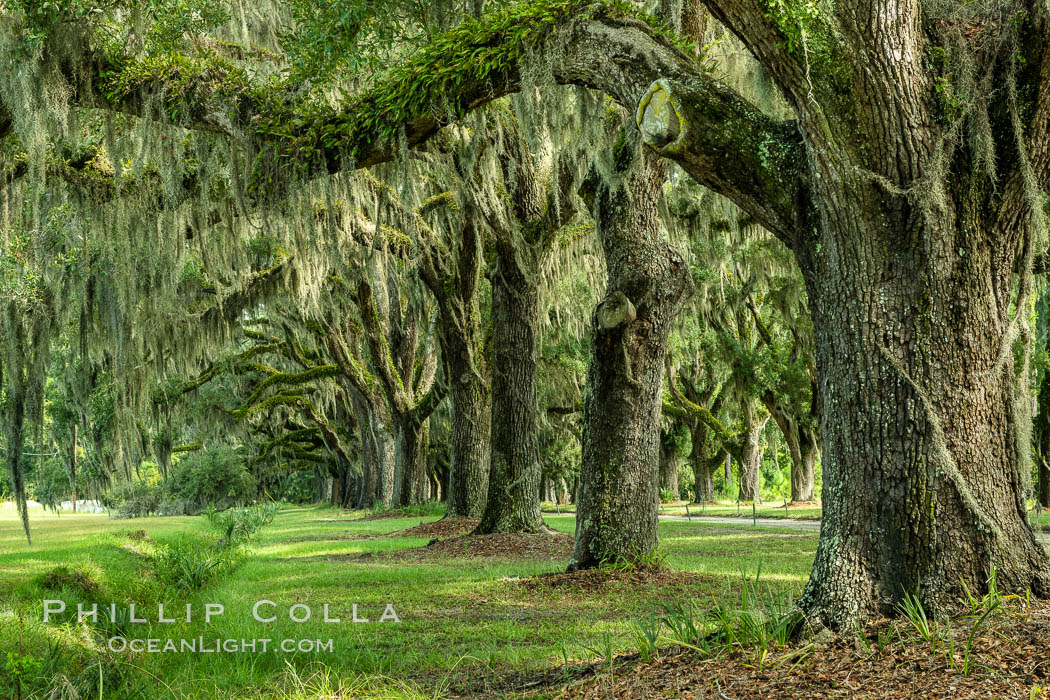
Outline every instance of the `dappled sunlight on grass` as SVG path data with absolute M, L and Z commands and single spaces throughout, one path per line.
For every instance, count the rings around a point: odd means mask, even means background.
M 150 539 L 161 543 L 187 531 L 213 542 L 217 536 L 201 517 L 114 519 L 95 516 L 55 516 L 34 521 L 36 538 L 31 549 L 20 539 L 20 524 L 13 520 L 0 522 L 0 590 L 6 605 L 39 620 L 43 597 L 63 597 L 72 603 L 115 600 L 202 606 L 208 602 L 223 602 L 227 612 L 207 625 L 199 618 L 162 625 L 155 622 L 127 632 L 138 637 L 228 639 L 252 638 L 333 640 L 332 651 L 301 653 L 121 655 L 122 659 L 144 667 L 147 671 L 125 670 L 127 674 L 153 674 L 164 679 L 182 697 L 246 697 L 299 672 L 329 684 L 392 677 L 414 689 L 435 689 L 444 674 L 478 665 L 483 671 L 546 669 L 590 654 L 586 649 L 608 636 L 615 650 L 626 651 L 633 646 L 634 623 L 662 601 L 692 598 L 703 606 L 738 589 L 742 572 L 752 579 L 761 562 L 762 582 L 798 591 L 809 573 L 817 534 L 661 521 L 661 554 L 672 569 L 699 574 L 652 585 L 613 580 L 600 589 L 524 585 L 527 578 L 563 572 L 567 562 L 556 558 L 475 558 L 454 556 L 421 560 L 403 556 L 398 551 L 424 547 L 429 539 L 400 537 L 395 533 L 441 516 L 370 519 L 325 507 L 284 508 L 250 543 L 253 555 L 233 572 L 188 595 L 165 589 L 146 569 L 141 557 L 125 548 L 128 532 L 143 530 Z M 81 564 L 101 573 L 98 592 L 45 591 L 36 582 L 42 573 L 60 564 Z M 40 656 L 47 656 L 49 643 L 59 654 L 68 644 L 36 622 L 22 625 L 27 649 Z M 251 607 L 258 600 L 274 600 L 276 621 L 261 623 L 252 618 Z M 573 516 L 546 515 L 549 527 L 571 534 L 576 526 Z M 68 673 L 87 673 L 91 655 L 81 650 L 69 660 Z M 311 609 L 311 619 L 301 624 L 289 619 L 289 608 L 298 603 Z M 394 606 L 401 622 L 377 622 L 388 603 Z M 6 624 L 0 632 L 0 643 L 10 645 L 17 625 Z M 369 623 L 351 623 L 354 604 Z M 318 662 L 337 675 L 317 677 Z M 196 679 L 224 678 L 217 688 Z M 324 622 L 324 604 L 339 622 Z

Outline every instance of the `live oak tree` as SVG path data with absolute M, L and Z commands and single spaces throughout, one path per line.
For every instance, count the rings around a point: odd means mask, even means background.
M 1031 254 L 1043 235 L 1037 196 L 1047 179 L 1047 8 L 1041 4 L 997 6 L 992 16 L 970 16 L 916 2 L 892 7 L 842 2 L 825 14 L 777 22 L 747 3 L 710 3 L 713 13 L 735 30 L 770 71 L 798 117 L 789 132 L 755 114 L 728 119 L 717 138 L 728 137 L 723 148 L 744 147 L 753 164 L 720 173 L 702 144 L 712 136 L 714 107 L 730 108 L 732 98 L 670 79 L 652 86 L 641 130 L 659 151 L 680 160 L 701 181 L 725 178 L 722 190 L 792 247 L 806 280 L 815 331 L 824 438 L 824 521 L 814 572 L 801 605 L 835 627 L 873 610 L 889 611 L 902 592 L 920 587 L 927 602 L 948 604 L 960 580 L 979 587 L 993 565 L 1016 587 L 1047 593 L 1047 560 L 1024 521 L 1028 468 L 1023 366 L 1015 367 L 1013 345 L 1028 335 L 1023 303 L 1030 291 Z M 791 32 L 810 38 L 809 60 L 787 49 Z M 997 79 L 1005 99 L 989 106 L 980 92 Z M 765 153 L 733 138 L 734 127 L 769 145 Z M 950 72 L 958 83 L 945 87 L 942 78 Z M 964 37 L 965 23 L 983 30 Z M 893 35 L 894 42 L 879 43 L 872 37 Z M 1016 21 L 998 22 L 1001 11 Z M 750 169 L 750 181 L 736 179 Z
M 501 117 L 501 136 L 494 151 L 502 166 L 491 186 L 499 191 L 484 208 L 493 243 L 494 260 L 489 273 L 492 289 L 493 372 L 492 377 L 492 445 L 489 494 L 477 533 L 482 534 L 501 532 L 547 532 L 540 510 L 541 469 L 539 443 L 538 357 L 541 328 L 541 286 L 544 267 L 553 254 L 557 239 L 584 225 L 576 221 L 576 191 L 581 173 L 578 157 L 589 141 L 569 123 L 551 128 L 542 124 L 543 107 L 516 99 L 513 112 Z M 543 163 L 542 152 L 554 150 L 549 163 Z
M 521 87 L 520 61 L 528 51 L 550 53 L 553 80 L 599 89 L 637 116 L 637 133 L 652 153 L 677 163 L 698 182 L 727 197 L 791 248 L 805 279 L 813 325 L 823 444 L 824 516 L 814 572 L 799 604 L 813 619 L 842 630 L 876 611 L 890 613 L 904 592 L 917 590 L 931 609 L 950 604 L 963 584 L 980 591 L 994 566 L 1001 586 L 1050 595 L 1050 567 L 1023 516 L 1029 483 L 1028 319 L 1033 254 L 1045 243 L 1040 194 L 1050 183 L 1050 11 L 1041 0 L 958 3 L 911 0 L 890 5 L 864 0 L 803 4 L 739 0 L 708 0 L 710 14 L 736 34 L 766 71 L 792 112 L 790 120 L 769 115 L 717 80 L 665 30 L 618 3 L 541 0 L 513 5 L 442 34 L 360 95 L 332 104 L 305 103 L 289 85 L 266 85 L 224 56 L 133 55 L 143 42 L 99 42 L 84 26 L 102 21 L 77 2 L 64 14 L 49 4 L 13 3 L 7 46 L 36 41 L 23 71 L 9 71 L 3 91 L 3 133 L 29 131 L 24 75 L 42 76 L 71 106 L 140 115 L 244 145 L 256 157 L 231 179 L 253 184 L 233 191 L 239 208 L 295 194 L 279 162 L 296 163 L 295 176 L 304 178 L 385 161 L 431 137 L 446 120 Z M 685 291 L 647 218 L 633 239 L 607 202 L 653 192 L 653 162 L 632 171 L 608 169 L 595 189 L 600 235 L 622 230 L 630 246 L 652 253 L 650 275 L 630 286 L 610 259 L 610 292 L 596 312 L 594 376 L 587 399 L 575 568 L 621 556 L 641 560 L 655 547 L 655 517 L 647 514 L 655 443 L 639 429 L 656 425 L 660 403 L 630 382 L 660 382 L 663 323 Z M 645 508 L 618 500 L 611 481 L 623 467 L 636 474 Z M 605 454 L 610 435 L 631 437 L 623 454 Z M 601 399 L 613 396 L 637 398 L 634 415 Z M 112 22 L 125 8 L 115 5 L 102 19 Z M 167 190 L 178 190 L 186 179 L 168 177 Z M 640 373 L 623 371 L 644 356 Z
M 584 186 L 606 260 L 608 280 L 605 296 L 593 311 L 591 337 L 592 355 L 584 404 L 581 475 L 577 504 L 576 541 L 569 571 L 621 560 L 645 565 L 656 547 L 658 512 L 659 421 L 662 406 L 664 362 L 670 330 L 675 318 L 694 286 L 682 254 L 668 243 L 659 211 L 667 166 L 642 148 L 635 131 L 626 126 L 619 129 L 613 145 L 593 168 Z
M 417 274 L 436 304 L 436 323 L 450 404 L 451 432 L 449 439 L 448 516 L 480 517 L 485 504 L 489 480 L 490 406 L 489 375 L 480 310 L 482 273 L 485 266 L 484 229 L 473 192 L 481 187 L 479 172 L 487 142 L 482 125 L 475 124 L 472 135 L 448 139 L 443 157 L 419 158 L 425 165 L 402 163 L 405 172 L 398 178 L 402 191 L 424 190 L 415 197 L 422 202 L 413 208 L 387 183 L 376 187 L 389 226 L 394 225 L 412 236 Z M 441 186 L 437 192 L 428 192 L 414 183 L 431 181 Z

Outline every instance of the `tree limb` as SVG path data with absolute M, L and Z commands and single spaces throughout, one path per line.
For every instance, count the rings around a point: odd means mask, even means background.
M 165 117 L 180 126 L 222 133 L 233 140 L 249 137 L 259 155 L 252 185 L 264 186 L 269 178 L 285 178 L 366 167 L 395 159 L 401 144 L 413 149 L 434 135 L 445 124 L 494 99 L 521 88 L 520 63 L 530 49 L 556 52 L 552 75 L 557 82 L 599 89 L 631 110 L 638 109 L 649 142 L 659 153 L 680 163 L 697 181 L 730 198 L 783 240 L 790 240 L 794 209 L 802 183 L 800 135 L 793 124 L 776 122 L 705 72 L 697 60 L 681 52 L 659 29 L 626 14 L 615 3 L 566 1 L 552 4 L 536 3 L 515 4 L 455 28 L 424 48 L 366 93 L 337 109 L 311 112 L 252 81 L 240 67 L 213 56 L 191 59 L 179 56 L 137 60 L 114 66 L 102 56 L 89 56 L 78 63 L 116 72 L 119 77 L 103 94 L 97 87 L 107 81 L 69 78 L 78 88 L 72 98 L 76 105 L 157 117 L 146 94 L 155 93 L 166 107 Z M 675 124 L 658 127 L 660 104 L 673 106 Z

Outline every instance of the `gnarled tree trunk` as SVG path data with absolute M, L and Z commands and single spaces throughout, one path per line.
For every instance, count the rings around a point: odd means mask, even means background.
M 927 233 L 899 222 L 891 231 L 872 221 L 855 237 L 888 237 L 896 242 L 880 255 L 872 248 L 843 250 L 835 264 L 813 259 L 806 266 L 817 335 L 818 370 L 826 387 L 824 418 L 824 477 L 822 537 L 803 605 L 838 627 L 849 622 L 850 612 L 872 609 L 891 615 L 903 592 L 920 590 L 928 606 L 951 605 L 962 581 L 980 590 L 994 565 L 1003 590 L 1033 589 L 1038 594 L 1050 593 L 1046 555 L 1025 520 L 1025 456 L 1015 428 L 1022 420 L 1011 357 L 1003 358 L 1009 323 L 993 299 L 1010 297 L 986 272 L 995 267 L 991 246 L 974 241 L 962 259 L 950 253 L 931 257 L 918 248 Z M 902 281 L 890 272 L 902 265 L 919 266 L 924 273 Z M 1008 268 L 998 279 L 1009 280 Z
M 392 426 L 374 411 L 370 411 L 369 428 L 375 446 L 377 477 L 374 500 L 384 507 L 393 506 L 394 500 L 396 461 L 396 442 Z
M 488 211 L 496 256 L 492 277 L 493 367 L 492 378 L 492 447 L 489 496 L 478 533 L 517 532 L 531 533 L 548 531 L 540 512 L 541 468 L 538 443 L 538 397 L 537 393 L 540 313 L 539 300 L 540 270 L 558 229 L 576 213 L 573 192 L 576 182 L 577 165 L 564 155 L 553 164 L 550 180 L 537 171 L 536 157 L 523 139 L 515 120 L 505 123 L 508 130 L 501 159 L 503 180 L 511 201 L 502 218 Z
M 613 154 L 611 181 L 595 181 L 592 205 L 610 276 L 607 291 L 592 317 L 592 357 L 588 373 L 582 445 L 582 461 L 577 506 L 576 540 L 570 571 L 619 560 L 644 563 L 657 546 L 659 430 L 665 357 L 670 326 L 693 287 L 685 260 L 666 242 L 658 211 L 666 167 L 647 153 L 638 156 L 635 133 L 622 133 Z
M 452 422 L 446 516 L 480 517 L 485 506 L 489 479 L 490 401 L 478 292 L 481 268 L 484 261 L 481 236 L 476 224 L 473 205 L 467 201 L 463 207 L 462 225 L 455 242 L 449 246 L 432 231 L 424 230 L 421 277 L 438 302 L 440 345 L 448 379 Z
M 447 516 L 477 517 L 482 513 L 486 499 L 489 479 L 487 471 L 490 435 L 489 389 L 484 379 L 472 368 L 456 368 L 461 364 L 450 360 L 445 365 L 450 368 L 450 404 L 452 419 L 452 431 L 449 447 L 451 454 L 447 496 Z
M 649 144 L 731 198 L 792 247 L 805 279 L 814 327 L 823 442 L 824 516 L 812 575 L 800 604 L 815 620 L 843 630 L 874 613 L 892 614 L 905 592 L 919 591 L 927 610 L 941 610 L 960 598 L 962 584 L 983 591 L 994 565 L 1002 589 L 1050 594 L 1050 565 L 1024 517 L 1028 482 L 1024 367 L 1015 367 L 1013 346 L 1026 336 L 1024 314 L 1011 312 L 1012 299 L 1029 295 L 1032 246 L 1039 206 L 1031 196 L 1033 182 L 1050 183 L 1050 50 L 1047 7 L 1038 3 L 1017 3 L 1032 24 L 978 23 L 986 32 L 999 32 L 1002 52 L 968 56 L 1002 85 L 1025 84 L 1040 98 L 1025 107 L 1007 98 L 989 103 L 976 99 L 956 109 L 939 99 L 928 51 L 929 37 L 952 32 L 954 18 L 941 24 L 920 12 L 917 2 L 886 4 L 859 2 L 841 5 L 831 40 L 839 54 L 815 75 L 756 29 L 780 30 L 760 17 L 718 10 L 719 19 L 743 36 L 783 90 L 798 119 L 797 125 L 772 122 L 731 94 L 661 81 L 642 100 L 639 122 Z M 1041 65 L 1016 65 L 1013 41 L 1023 41 Z M 1023 108 L 1041 114 L 1039 132 L 1019 128 Z M 719 161 L 713 141 L 738 139 L 724 151 L 740 157 Z M 989 123 L 983 146 L 955 136 L 979 132 Z M 996 173 L 982 154 L 995 149 Z M 755 138 L 765 138 L 766 149 L 754 149 Z M 845 94 L 849 108 L 836 106 Z M 729 120 L 735 129 L 717 129 Z

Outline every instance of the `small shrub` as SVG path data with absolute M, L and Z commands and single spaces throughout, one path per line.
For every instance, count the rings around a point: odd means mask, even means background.
M 256 498 L 257 488 L 256 481 L 247 470 L 244 458 L 237 450 L 229 447 L 220 447 L 192 453 L 182 458 L 174 470 L 167 495 L 170 506 L 181 510 L 186 514 L 200 513 L 210 503 L 220 509 L 250 502 Z
M 244 554 L 241 550 L 227 549 L 217 552 L 205 546 L 198 540 L 184 538 L 155 547 L 150 554 L 150 567 L 157 578 L 163 583 L 176 589 L 190 592 L 202 589 L 213 577 L 233 571 L 243 560 Z
M 24 683 L 37 677 L 42 664 L 41 660 L 30 655 L 25 655 L 15 652 L 7 652 L 6 659 L 3 669 L 5 679 L 9 687 L 5 690 L 11 693 L 10 697 L 21 697 Z
M 279 509 L 278 504 L 259 504 L 248 508 L 232 509 L 220 512 L 210 508 L 204 513 L 212 526 L 222 534 L 218 544 L 227 547 L 249 539 L 257 531 L 271 522 Z
M 104 506 L 108 508 L 114 517 L 123 518 L 145 517 L 158 513 L 163 495 L 163 486 L 137 482 L 121 484 L 102 496 L 100 500 Z

